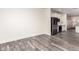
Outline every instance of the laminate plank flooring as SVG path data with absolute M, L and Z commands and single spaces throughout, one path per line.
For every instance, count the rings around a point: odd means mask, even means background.
M 66 41 L 71 44 L 77 46 L 79 46 L 79 33 L 77 33 L 73 30 L 68 30 L 67 32 L 63 32 L 56 35 L 54 36 L 57 37 L 65 41 Z
M 56 35 L 52 36 L 51 36 L 44 34 L 32 37 L 22 39 L 15 41 L 8 42 L 1 44 L 0 45 L 0 51 L 79 51 L 79 34 L 75 33 L 75 31 L 73 30 L 69 30 L 66 32 L 62 32 Z
M 62 51 L 63 51 L 63 50 L 55 46 L 50 44 L 51 43 L 50 40 L 50 36 L 49 36 L 45 34 L 41 34 L 43 35 L 33 36 L 35 37 L 26 38 L 15 41 L 5 43 L 1 44 L 0 45 L 0 51 L 60 51 L 58 50 Z

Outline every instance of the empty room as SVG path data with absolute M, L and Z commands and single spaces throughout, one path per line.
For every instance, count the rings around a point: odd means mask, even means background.
M 0 8 L 0 51 L 79 51 L 79 8 Z

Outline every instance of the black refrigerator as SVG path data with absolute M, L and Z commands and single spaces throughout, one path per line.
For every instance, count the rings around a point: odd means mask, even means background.
M 60 22 L 60 19 L 56 17 L 51 17 L 51 35 L 54 35 L 58 33 L 58 22 Z

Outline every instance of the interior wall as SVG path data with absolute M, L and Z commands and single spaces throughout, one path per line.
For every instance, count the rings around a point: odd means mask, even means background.
M 69 29 L 73 27 L 73 21 L 71 16 L 67 16 L 67 28 Z
M 51 17 L 56 17 L 60 19 L 61 26 L 62 25 L 63 25 L 62 29 L 63 31 L 67 31 L 67 15 L 65 14 L 60 13 L 52 11 L 51 13 Z
M 15 8 L 11 9 L 12 8 L 1 8 L 0 11 L 0 43 L 3 43 L 16 40 L 23 38 L 29 37 L 41 34 L 50 34 L 50 9 L 44 8 L 33 8 L 35 9 L 31 8 L 22 8 L 24 9 L 20 8 L 22 9 Z
M 51 35 L 51 21 L 50 16 L 51 18 L 51 13 L 50 8 L 48 9 L 43 10 L 44 14 L 43 15 L 44 19 L 42 20 L 44 20 L 43 22 L 44 28 L 43 26 L 44 30 L 43 32 L 46 34 Z

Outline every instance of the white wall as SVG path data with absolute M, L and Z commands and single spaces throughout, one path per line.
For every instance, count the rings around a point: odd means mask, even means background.
M 73 21 L 71 16 L 67 16 L 67 27 L 68 29 L 73 27 Z
M 15 9 L 0 9 L 0 43 L 8 42 L 11 41 L 19 39 L 33 36 L 41 34 L 50 34 L 50 9 L 45 9 L 47 8 L 44 9 L 42 8 L 38 9 L 40 8 L 34 9 L 36 8 L 32 9 L 34 8 L 30 9 L 29 8 L 27 9 L 28 8 L 24 9 L 26 8 L 22 9 L 17 9 L 13 8 Z
M 53 11 L 51 13 L 51 17 L 56 17 L 60 19 L 60 22 L 63 26 L 62 30 L 65 31 L 67 31 L 67 14 L 58 13 Z
M 51 21 L 50 16 L 51 18 L 51 13 L 50 9 L 47 9 L 43 10 L 44 14 L 43 13 L 44 20 L 43 18 L 44 22 L 43 20 L 44 28 L 44 33 L 49 34 L 47 35 L 51 35 Z

